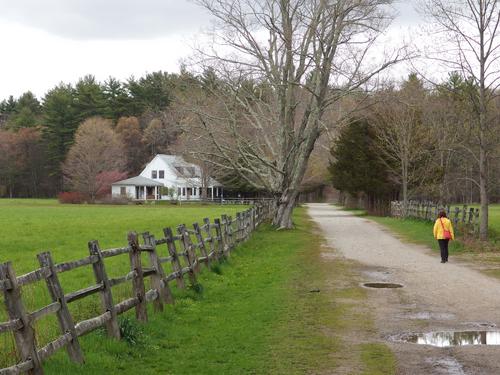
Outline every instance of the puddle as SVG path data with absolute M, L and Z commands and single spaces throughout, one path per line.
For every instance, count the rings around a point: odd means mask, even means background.
M 378 282 L 376 283 L 364 283 L 363 286 L 370 288 L 402 288 L 403 286 L 404 285 L 393 283 L 384 283 Z
M 397 341 L 401 341 L 423 345 L 429 345 L 437 347 L 451 347 L 458 346 L 481 345 L 500 345 L 500 331 L 460 331 L 456 332 L 452 331 L 446 331 L 444 332 L 435 332 L 415 334 L 408 334 L 400 335 L 397 339 Z

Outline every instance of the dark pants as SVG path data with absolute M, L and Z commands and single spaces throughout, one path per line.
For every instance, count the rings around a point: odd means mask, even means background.
M 443 261 L 448 261 L 448 247 L 449 239 L 439 239 L 438 241 L 440 249 L 442 262 Z

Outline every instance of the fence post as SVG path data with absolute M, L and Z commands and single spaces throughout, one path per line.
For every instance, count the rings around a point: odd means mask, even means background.
M 211 266 L 210 265 L 210 261 L 206 248 L 204 239 L 202 235 L 200 227 L 198 223 L 194 223 L 193 226 L 197 240 L 198 245 L 201 255 L 206 258 L 204 262 L 207 267 Z
M 457 206 L 456 205 L 454 212 L 453 222 L 455 233 L 455 235 L 458 231 L 459 216 L 460 212 L 460 208 Z
M 71 334 L 72 340 L 67 345 L 67 351 L 71 360 L 77 363 L 83 363 L 84 359 L 75 328 L 74 322 L 69 310 L 65 297 L 56 272 L 50 252 L 44 252 L 37 255 L 40 266 L 49 268 L 51 274 L 45 280 L 53 302 L 59 302 L 60 308 L 57 312 L 57 316 L 62 334 L 69 332 Z
M 31 326 L 29 318 L 22 301 L 21 294 L 21 288 L 18 284 L 11 262 L 8 262 L 0 265 L 0 280 L 7 282 L 10 286 L 4 288 L 4 299 L 8 315 L 11 320 L 19 319 L 23 326 L 13 332 L 18 353 L 22 361 L 26 361 L 31 360 L 33 366 L 29 373 L 31 375 L 43 375 L 43 369 L 37 352 L 35 334 L 34 328 Z
M 173 304 L 173 298 L 172 294 L 168 285 L 164 280 L 166 276 L 158 256 L 156 248 L 156 241 L 154 236 L 149 234 L 149 232 L 145 232 L 143 235 L 144 242 L 146 246 L 151 246 L 151 250 L 148 251 L 150 263 L 152 268 L 156 271 L 155 274 L 151 275 L 151 284 L 152 288 L 158 292 L 158 297 L 153 304 L 155 311 L 163 311 L 163 303 Z
M 92 264 L 97 285 L 100 283 L 104 286 L 100 293 L 102 306 L 105 311 L 109 311 L 111 315 L 111 319 L 106 324 L 106 329 L 108 336 L 113 337 L 117 339 L 121 338 L 115 307 L 113 302 L 112 291 L 105 267 L 104 262 L 98 241 L 90 241 L 88 244 L 89 252 L 91 256 L 96 256 L 98 260 Z
M 218 253 L 217 257 L 219 260 L 223 257 L 227 255 L 225 254 L 229 252 L 227 250 L 225 253 L 225 247 L 224 245 L 222 231 L 220 219 L 216 218 L 217 219 L 214 219 L 215 226 L 217 239 L 217 253 Z
M 200 272 L 199 262 L 198 261 L 195 250 L 194 251 L 194 246 L 191 240 L 190 234 L 187 229 L 187 228 L 184 224 L 178 225 L 178 232 L 181 238 L 181 244 L 186 255 L 186 259 L 189 266 L 193 271 L 196 274 Z
M 479 235 L 479 228 L 480 221 L 479 216 L 480 210 L 477 208 L 476 207 L 474 214 L 474 235 L 477 236 Z
M 178 228 L 178 232 L 180 236 L 181 240 L 181 245 L 183 248 L 186 260 L 188 264 L 189 270 L 189 276 L 192 287 L 197 284 L 196 274 L 199 270 L 196 257 L 193 253 L 189 235 L 186 230 L 185 225 L 179 225 Z
M 210 251 L 208 252 L 209 258 L 211 253 L 213 258 L 214 257 L 216 257 L 215 248 L 215 242 L 210 226 L 210 222 L 209 218 L 204 218 L 203 221 L 204 221 L 205 231 L 207 235 L 207 242 L 209 239 L 210 247 Z
M 182 269 L 177 251 L 175 244 L 175 240 L 172 231 L 170 227 L 163 229 L 164 233 L 167 243 L 169 254 L 171 258 L 171 262 L 173 271 L 177 273 L 176 281 L 177 283 L 177 287 L 181 289 L 185 289 L 184 277 L 183 279 Z
M 146 306 L 147 302 L 145 296 L 145 289 L 142 266 L 141 259 L 141 252 L 138 241 L 137 233 L 133 232 L 129 232 L 128 237 L 129 246 L 131 247 L 131 251 L 129 252 L 131 269 L 135 274 L 132 280 L 133 290 L 133 295 L 138 298 L 139 303 L 135 307 L 136 316 L 137 320 L 144 322 L 148 320 L 147 314 L 147 310 Z
M 236 243 L 238 243 L 241 241 L 242 235 L 242 225 L 241 218 L 242 220 L 241 214 L 242 213 L 238 212 L 236 214 L 236 221 L 237 225 L 236 234 Z
M 231 250 L 229 230 L 228 217 L 228 216 L 224 214 L 222 215 L 221 216 L 221 222 L 220 220 L 221 226 L 221 234 L 223 238 L 224 252 L 225 253 L 230 254 Z
M 227 216 L 226 222 L 226 226 L 227 238 L 228 239 L 227 243 L 228 251 L 230 251 L 234 248 L 235 244 L 235 232 L 233 231 L 232 222 L 233 224 L 232 216 Z

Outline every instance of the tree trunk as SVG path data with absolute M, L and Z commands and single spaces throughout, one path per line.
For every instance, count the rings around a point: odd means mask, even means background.
M 277 211 L 274 217 L 273 221 L 273 225 L 274 225 L 281 229 L 284 228 L 288 229 L 293 227 L 292 214 L 297 200 L 298 194 L 298 190 L 287 189 L 279 198 Z
M 487 180 L 487 175 L 486 154 L 484 149 L 481 144 L 480 153 L 480 174 L 479 178 L 480 192 L 480 205 L 481 209 L 480 228 L 480 240 L 485 242 L 488 238 L 488 205 Z M 484 136 L 484 132 L 481 128 L 481 135 Z
M 403 159 L 402 166 L 402 180 L 403 210 L 403 216 L 405 219 L 407 215 L 408 199 L 408 168 L 406 159 Z
M 293 157 L 290 157 L 289 167 L 286 168 L 287 172 L 283 179 L 283 183 L 284 189 L 279 198 L 277 211 L 273 220 L 273 225 L 277 226 L 280 229 L 289 229 L 293 228 L 292 213 L 298 198 L 300 186 L 306 171 L 307 163 L 312 152 L 316 141 L 320 134 L 318 127 L 316 125 L 305 138 L 306 139 L 303 144 L 299 148 Z M 313 118 L 309 121 L 318 121 L 317 118 Z

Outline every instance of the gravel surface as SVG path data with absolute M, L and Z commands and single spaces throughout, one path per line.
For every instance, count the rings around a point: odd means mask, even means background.
M 437 348 L 425 345 L 394 342 L 394 338 L 409 332 L 427 332 L 439 330 L 493 330 L 500 325 L 500 282 L 470 268 L 465 264 L 456 264 L 452 255 L 448 263 L 442 264 L 438 254 L 425 247 L 403 242 L 381 226 L 362 217 L 357 217 L 328 204 L 308 204 L 309 215 L 316 221 L 333 252 L 338 251 L 343 257 L 360 262 L 360 282 L 386 282 L 403 284 L 405 288 L 368 290 L 368 298 L 373 308 L 377 329 L 377 339 L 387 342 L 398 358 L 398 374 L 500 374 L 500 361 L 495 361 L 500 353 L 500 346 L 472 346 L 449 348 Z

